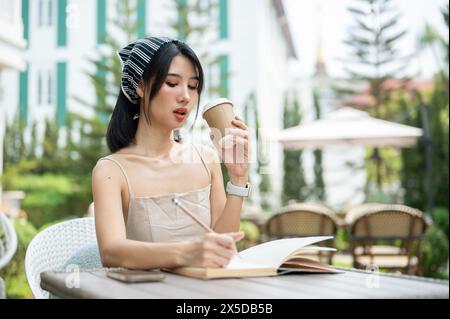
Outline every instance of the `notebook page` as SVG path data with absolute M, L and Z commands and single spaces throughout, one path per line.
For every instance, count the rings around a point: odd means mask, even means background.
M 333 236 L 313 236 L 315 237 L 292 238 L 275 240 L 251 247 L 240 252 L 239 254 L 243 260 L 249 263 L 266 265 L 273 268 L 277 268 L 284 262 L 282 261 L 293 252 L 299 249 L 318 242 L 333 238 Z
M 234 256 L 231 260 L 229 264 L 224 267 L 226 269 L 249 269 L 268 268 L 273 268 L 272 266 L 263 264 L 261 263 L 256 264 L 245 260 L 236 256 Z

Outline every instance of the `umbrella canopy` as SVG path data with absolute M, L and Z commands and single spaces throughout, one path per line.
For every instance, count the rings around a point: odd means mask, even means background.
M 366 112 L 361 111 L 348 107 L 343 107 L 324 116 L 324 118 L 305 124 L 283 130 L 275 139 L 284 145 L 282 146 L 286 149 L 321 148 L 331 145 L 363 145 L 377 147 L 391 146 L 400 147 L 409 147 L 415 145 L 417 141 L 423 134 L 422 129 L 378 119 L 372 117 Z

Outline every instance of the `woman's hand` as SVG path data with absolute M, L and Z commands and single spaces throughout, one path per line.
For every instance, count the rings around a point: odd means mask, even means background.
M 226 266 L 234 255 L 237 254 L 235 243 L 244 237 L 244 233 L 240 232 L 225 233 L 223 234 L 213 232 L 209 232 L 190 243 L 190 247 L 186 253 L 185 261 L 183 264 L 186 266 L 209 267 L 216 268 Z
M 236 128 L 230 129 L 230 134 L 227 134 L 220 142 L 221 157 L 227 169 L 231 180 L 235 179 L 236 180 L 248 179 L 248 173 L 249 165 L 248 161 L 249 157 L 249 134 L 248 129 L 244 122 L 237 115 L 232 121 L 232 123 Z M 215 142 L 213 136 L 211 136 L 213 143 Z

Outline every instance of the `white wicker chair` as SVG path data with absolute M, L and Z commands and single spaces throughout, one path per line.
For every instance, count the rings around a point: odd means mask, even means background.
M 63 222 L 50 226 L 35 236 L 30 243 L 27 249 L 25 259 L 25 267 L 27 279 L 34 296 L 38 299 L 45 299 L 49 298 L 49 293 L 40 287 L 40 273 L 44 271 L 62 269 L 67 259 L 74 253 L 81 248 L 89 244 L 97 243 L 94 220 L 91 216 L 84 218 L 79 218 Z
M 5 285 L 3 280 L 0 276 L 0 299 L 4 299 L 6 298 L 5 289 Z
M 16 252 L 18 241 L 16 232 L 13 224 L 5 214 L 0 211 L 0 269 L 4 267 L 12 258 Z
M 13 224 L 4 213 L 0 211 L 0 269 L 4 267 L 11 260 L 15 253 L 17 248 L 18 241 L 16 232 Z M 2 278 L 0 276 L 0 299 L 6 298 L 5 288 L 5 284 Z

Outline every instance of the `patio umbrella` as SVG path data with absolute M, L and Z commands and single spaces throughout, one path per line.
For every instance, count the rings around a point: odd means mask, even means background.
M 274 139 L 281 143 L 285 149 L 295 150 L 307 148 L 318 149 L 333 145 L 356 145 L 376 147 L 388 147 L 388 146 L 401 148 L 414 146 L 420 137 L 424 142 L 426 147 L 426 189 L 432 189 L 432 174 L 431 147 L 429 141 L 429 133 L 419 128 L 404 125 L 371 117 L 368 113 L 349 107 L 344 107 L 327 114 L 321 119 L 305 124 L 283 130 Z M 431 192 L 428 192 L 428 209 L 432 216 L 433 207 Z M 428 120 L 425 120 L 425 126 Z M 427 118 L 427 114 L 423 115 Z
M 326 115 L 321 119 L 309 123 L 286 129 L 280 132 L 276 139 L 282 144 L 285 149 L 322 148 L 331 145 L 363 145 L 377 147 L 393 146 L 394 147 L 410 147 L 416 144 L 418 139 L 423 135 L 422 129 L 404 125 L 371 117 L 367 112 L 360 111 L 349 107 L 343 107 Z

